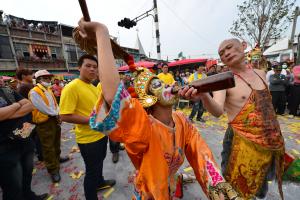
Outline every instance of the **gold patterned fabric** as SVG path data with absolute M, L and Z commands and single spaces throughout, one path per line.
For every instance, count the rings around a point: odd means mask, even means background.
M 252 91 L 248 100 L 237 116 L 229 123 L 234 133 L 229 160 L 225 172 L 225 179 L 239 192 L 244 196 L 242 197 L 249 199 L 255 196 L 260 190 L 270 168 L 273 159 L 275 159 L 276 173 L 280 195 L 283 199 L 282 188 L 282 178 L 284 161 L 283 157 L 284 153 L 284 142 L 276 116 L 272 104 L 271 97 L 266 85 L 264 90 L 255 90 L 241 77 L 239 77 L 243 80 L 251 87 Z

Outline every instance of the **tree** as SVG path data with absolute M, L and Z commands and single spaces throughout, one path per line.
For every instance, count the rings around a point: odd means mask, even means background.
M 288 27 L 292 15 L 294 10 L 295 0 L 245 0 L 242 4 L 237 6 L 239 11 L 238 15 L 238 19 L 234 21 L 232 26 L 229 31 L 233 35 L 249 43 L 253 47 L 257 44 L 264 49 L 268 43 L 270 43 L 272 39 L 279 39 Z

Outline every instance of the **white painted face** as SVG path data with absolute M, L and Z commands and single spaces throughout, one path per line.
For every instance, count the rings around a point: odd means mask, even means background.
M 158 103 L 164 106 L 169 106 L 175 104 L 178 98 L 178 95 L 176 94 L 172 94 L 172 87 L 170 86 L 165 85 L 160 79 L 155 78 L 153 79 L 152 79 L 150 83 L 149 90 L 152 94 L 158 98 Z

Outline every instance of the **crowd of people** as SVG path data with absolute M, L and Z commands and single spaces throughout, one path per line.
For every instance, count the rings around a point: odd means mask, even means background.
M 37 195 L 31 190 L 34 150 L 39 161 L 44 162 L 50 178 L 54 184 L 61 181 L 60 170 L 60 163 L 67 162 L 70 158 L 61 156 L 61 122 L 73 123 L 76 140 L 85 166 L 84 195 L 87 200 L 97 200 L 97 191 L 112 187 L 117 181 L 103 175 L 103 165 L 107 152 L 108 143 L 113 154 L 112 161 L 118 163 L 118 151 L 125 149 L 137 172 L 135 176 L 133 199 L 160 200 L 183 197 L 179 185 L 182 181 L 182 175 L 177 172 L 186 157 L 194 171 L 196 178 L 205 194 L 211 199 L 246 199 L 254 197 L 264 198 L 268 190 L 268 181 L 276 177 L 280 194 L 283 199 L 282 179 L 285 149 L 284 141 L 276 115 L 288 114 L 292 117 L 299 116 L 300 92 L 300 66 L 284 63 L 274 63 L 263 71 L 255 61 L 246 63 L 244 52 L 246 44 L 236 39 L 224 40 L 217 51 L 226 67 L 214 65 L 208 69 L 201 65 L 192 71 L 176 71 L 172 74 L 166 62 L 160 65 L 161 74 L 139 66 L 134 66 L 134 72 L 120 75 L 116 68 L 111 68 L 115 63 L 109 40 L 108 30 L 103 24 L 81 20 L 79 24 L 84 37 L 97 41 L 98 55 L 83 55 L 78 62 L 80 77 L 65 85 L 46 70 L 40 70 L 34 73 L 27 69 L 17 69 L 16 78 L 5 84 L 0 75 L 0 184 L 3 194 L 3 200 L 40 200 L 48 198 L 48 194 Z M 229 120 L 223 143 L 222 160 L 221 167 L 218 166 L 210 149 L 193 124 L 195 115 L 197 121 L 205 122 L 202 116 L 205 110 L 217 117 L 226 114 Z M 230 89 L 208 93 L 198 93 L 196 89 L 186 86 L 192 82 L 228 70 L 233 72 L 236 86 Z M 183 113 L 176 111 L 178 98 L 190 100 L 193 104 L 190 115 L 186 118 Z M 177 95 L 170 92 L 175 85 L 183 87 Z M 240 166 L 246 166 L 242 175 Z

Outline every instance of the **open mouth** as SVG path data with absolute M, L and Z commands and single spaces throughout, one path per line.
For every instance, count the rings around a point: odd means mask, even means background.
M 173 88 L 170 87 L 166 89 L 163 93 L 163 97 L 165 100 L 169 100 L 174 96 L 171 92 L 171 89 Z

